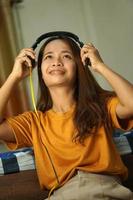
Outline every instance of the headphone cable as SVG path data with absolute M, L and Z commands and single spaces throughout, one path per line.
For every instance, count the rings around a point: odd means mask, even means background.
M 46 152 L 51 164 L 53 170 L 56 178 L 57 184 L 54 186 L 53 186 L 49 192 L 48 196 L 48 200 L 50 200 L 50 197 L 53 191 L 58 187 L 59 187 L 60 183 L 56 170 L 53 163 L 52 159 L 46 146 L 43 142 L 42 137 L 41 139 L 41 135 L 40 137 L 41 141 L 43 145 L 45 148 Z M 36 106 L 35 99 L 34 89 L 33 85 L 32 76 L 32 67 L 29 67 L 30 73 L 30 88 L 32 100 L 33 105 L 34 109 L 34 110 L 39 121 L 40 127 L 43 131 L 42 125 L 39 119 L 39 117 Z

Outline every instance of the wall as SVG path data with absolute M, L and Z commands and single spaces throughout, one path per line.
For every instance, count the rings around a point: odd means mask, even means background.
M 91 41 L 99 50 L 105 62 L 115 70 L 126 78 L 132 82 L 132 65 L 133 44 L 131 41 L 133 33 L 133 28 L 132 24 L 133 14 L 132 10 L 133 8 L 133 0 L 99 0 L 44 0 L 23 0 L 22 4 L 18 4 L 14 10 L 14 14 L 17 10 L 19 20 L 19 24 L 21 24 L 21 39 L 23 41 L 21 46 L 27 47 L 32 45 L 36 38 L 42 34 L 50 31 L 59 30 L 64 30 L 73 32 L 76 34 L 85 42 Z M 99 75 L 95 74 L 100 84 L 106 89 L 110 88 L 105 80 Z M 33 75 L 35 91 L 37 91 L 36 70 Z
M 23 2 L 19 4 L 15 4 L 12 9 L 13 10 L 14 18 L 17 29 L 17 35 L 19 42 L 19 48 L 31 46 L 34 42 L 37 37 L 46 32 L 58 30 L 63 30 L 70 31 L 78 35 L 82 41 L 86 42 L 91 41 L 99 50 L 101 55 L 106 63 L 110 66 L 116 71 L 122 75 L 130 81 L 133 82 L 133 69 L 132 65 L 133 59 L 133 41 L 132 43 L 133 28 L 132 24 L 133 18 L 133 1 L 131 0 L 91 0 L 27 0 L 23 0 Z M 95 74 L 96 77 L 100 84 L 106 89 L 110 88 L 106 81 L 99 75 Z M 37 81 L 36 70 L 34 70 L 33 75 L 35 93 L 37 96 Z M 27 87 L 29 87 L 29 79 L 27 79 Z M 29 91 L 29 93 L 29 99 L 31 96 Z
M 90 24 L 92 24 L 91 29 L 92 30 L 91 35 L 92 41 L 93 39 L 100 51 L 100 52 L 104 59 L 104 61 L 116 71 L 132 82 L 133 82 L 133 70 L 132 66 L 133 58 L 133 44 L 132 40 L 133 30 L 132 22 L 133 18 L 133 1 L 131 0 L 113 0 L 109 1 L 105 0 L 97 1 L 99 0 L 90 0 L 89 3 L 89 12 L 87 12 L 87 6 L 85 6 L 85 10 L 86 18 L 87 20 L 91 15 L 91 19 Z M 99 80 L 104 87 L 107 87 L 107 85 L 99 76 Z M 87 5 L 88 1 L 84 0 L 85 4 Z M 89 32 L 89 25 L 87 31 Z

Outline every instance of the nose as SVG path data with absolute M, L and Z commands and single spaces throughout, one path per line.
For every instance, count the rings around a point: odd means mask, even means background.
M 58 57 L 54 59 L 52 65 L 53 66 L 62 66 L 62 62 L 60 57 Z

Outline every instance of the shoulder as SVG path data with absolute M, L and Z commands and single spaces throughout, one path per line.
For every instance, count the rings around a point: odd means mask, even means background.
M 107 102 L 107 106 L 108 110 L 109 110 L 116 107 L 119 102 L 119 101 L 118 97 L 112 97 L 108 98 Z
M 114 123 L 115 127 L 121 129 L 125 130 L 129 130 L 133 128 L 133 118 L 126 117 L 124 118 L 120 118 L 118 113 L 117 111 L 120 104 L 121 106 L 120 101 L 118 97 L 113 97 L 109 99 L 107 103 L 108 112 L 111 118 L 113 123 Z
M 29 122 L 39 120 L 37 119 L 43 116 L 44 118 L 45 113 L 41 112 L 42 111 L 37 111 L 37 113 L 33 111 L 27 111 L 23 113 L 16 116 L 10 117 L 6 119 L 8 122 L 21 122 L 19 123 L 24 122 Z
M 111 117 L 112 119 L 116 119 L 117 117 L 116 112 L 116 108 L 119 103 L 119 99 L 116 97 L 110 97 L 107 101 L 107 109 L 108 113 Z

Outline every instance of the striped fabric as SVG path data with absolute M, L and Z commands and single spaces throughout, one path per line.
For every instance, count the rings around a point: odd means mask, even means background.
M 133 153 L 133 131 L 126 132 L 122 133 L 118 131 L 117 130 L 114 134 L 114 141 L 116 145 L 118 152 L 119 150 L 120 155 L 123 155 Z
M 8 174 L 26 170 L 35 169 L 34 157 L 34 153 L 32 148 L 24 148 L 16 151 L 11 151 L 3 153 L 0 153 L 0 175 Z M 132 153 L 133 153 L 133 131 L 122 133 L 118 131 L 117 130 L 114 134 L 114 141 L 118 150 L 121 156 L 122 155 Z
M 16 151 L 12 151 L 1 153 L 0 154 L 0 175 L 8 174 L 31 169 L 35 169 L 34 156 L 33 149 L 31 148 L 24 148 Z

